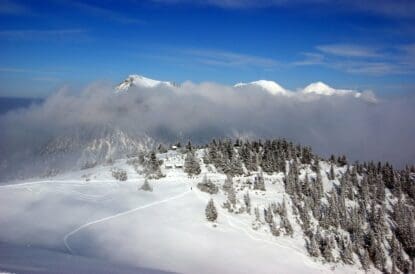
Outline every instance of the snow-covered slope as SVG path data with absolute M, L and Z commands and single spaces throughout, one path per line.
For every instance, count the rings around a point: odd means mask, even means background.
M 89 264 L 89 269 L 101 269 L 106 263 L 115 272 L 129 272 L 132 267 L 148 268 L 183 273 L 275 273 L 276 269 L 285 273 L 358 273 L 359 269 L 355 267 L 326 265 L 311 259 L 307 254 L 299 227 L 295 226 L 294 237 L 284 236 L 276 238 L 269 234 L 265 225 L 256 230 L 252 229 L 252 216 L 247 214 L 233 214 L 220 207 L 227 197 L 222 191 L 214 197 L 220 216 L 214 226 L 205 219 L 205 206 L 211 195 L 199 191 L 196 184 L 202 180 L 202 175 L 190 178 L 179 168 L 161 168 L 167 177 L 150 181 L 154 191 L 148 192 L 138 190 L 145 180 L 125 160 L 115 161 L 114 166 L 98 166 L 82 171 L 67 173 L 43 181 L 30 181 L 0 187 L 0 198 L 6 207 L 0 207 L 0 222 L 4 224 L 0 232 L 0 240 L 21 245 L 19 254 L 12 249 L 10 255 L 0 254 L 0 269 L 25 272 L 25 266 L 36 268 L 38 273 L 51 273 L 61 268 L 67 273 L 77 269 L 82 273 Z M 269 201 L 282 201 L 285 196 L 280 176 L 266 177 L 267 192 L 250 190 L 253 205 L 266 207 Z M 124 169 L 128 174 L 128 181 L 118 182 L 111 177 L 112 167 Z M 201 174 L 207 174 L 215 184 L 221 185 L 226 177 L 222 174 L 208 171 L 204 165 Z M 170 152 L 157 156 L 161 159 L 182 157 Z M 236 178 L 235 185 L 242 188 L 246 178 Z M 78 257 L 62 256 L 55 252 L 66 252 Z M 45 248 L 50 251 L 40 251 L 32 246 Z M 70 267 L 70 261 L 80 265 Z M 47 262 L 54 258 L 56 253 L 58 260 Z M 238 197 L 245 193 L 239 192 Z M 33 262 L 33 258 L 40 259 Z
M 283 95 L 288 95 L 289 93 L 290 92 L 277 83 L 273 81 L 265 80 L 257 80 L 259 81 L 255 81 L 248 83 L 239 83 L 234 85 L 234 87 L 238 88 L 245 87 L 259 87 L 273 95 L 278 95 L 276 94 Z
M 328 95 L 328 96 L 332 95 L 337 91 L 333 88 L 332 88 L 324 83 L 322 82 L 314 82 L 316 83 L 312 83 L 305 87 L 302 92 L 306 94 L 313 93 L 321 95 Z
M 12 274 L 16 273 L 23 274 L 46 273 L 55 274 L 55 273 L 64 274 L 88 274 L 92 273 L 109 274 L 117 273 L 134 274 L 138 273 L 143 274 L 166 274 L 171 273 L 163 271 L 145 268 L 131 267 L 96 259 L 73 255 L 63 252 L 24 245 L 15 245 L 4 243 L 0 243 L 0 274 Z
M 0 248 L 0 270 L 28 272 L 25 267 L 35 267 L 38 273 L 51 273 L 60 268 L 67 269 L 67 261 L 80 262 L 79 271 L 84 271 L 84 266 L 90 264 L 90 269 L 101 269 L 105 260 L 113 272 L 128 272 L 134 267 L 156 269 L 184 273 L 364 273 L 358 256 L 352 252 L 350 264 L 344 264 L 340 258 L 342 238 L 330 246 L 334 262 L 323 262 L 321 255 L 314 258 L 310 257 L 304 227 L 304 217 L 298 211 L 298 206 L 309 206 L 310 200 L 299 201 L 290 193 L 286 180 L 294 176 L 278 172 L 269 174 L 245 169 L 244 174 L 233 178 L 236 202 L 233 206 L 227 207 L 230 195 L 224 184 L 227 177 L 212 164 L 204 164 L 205 148 L 194 152 L 201 167 L 201 174 L 189 177 L 183 170 L 184 154 L 174 149 L 156 156 L 163 161 L 161 168 L 164 177 L 149 181 L 152 188 L 151 192 L 140 190 L 145 178 L 137 158 L 119 159 L 110 164 L 98 165 L 91 168 L 66 173 L 40 180 L 31 180 L 0 186 L 0 225 L 0 242 L 6 242 L 10 245 L 19 245 L 19 252 L 6 253 L 7 248 Z M 336 166 L 321 160 L 317 166 L 321 174 L 322 205 L 333 203 L 333 191 L 342 186 L 342 176 L 348 172 L 347 166 Z M 292 186 L 298 191 L 307 190 L 307 184 L 316 184 L 317 174 L 309 164 L 298 164 L 298 181 L 305 184 Z M 276 212 L 273 218 L 280 232 L 274 236 L 265 214 L 273 205 L 284 206 L 284 214 Z M 219 217 L 215 223 L 207 222 L 205 214 L 206 205 L 213 197 Z M 197 186 L 205 176 L 220 190 L 214 194 L 203 193 Z M 113 169 L 126 171 L 128 179 L 121 182 L 113 179 Z M 258 176 L 263 176 L 264 190 L 256 188 L 252 184 Z M 60 253 L 53 265 L 42 260 L 46 256 L 54 256 Z M 316 219 L 311 214 L 309 227 L 316 229 Z M 357 202 L 347 199 L 347 208 L 355 207 Z M 249 211 L 246 207 L 246 195 L 250 196 Z M 292 235 L 286 228 L 287 220 L 292 228 Z M 372 266 L 368 273 L 378 273 Z M 348 191 L 347 197 L 358 195 Z M 62 252 L 80 257 L 64 256 Z M 34 264 L 32 258 L 42 258 Z M 48 254 L 38 248 L 49 249 Z M 347 238 L 347 231 L 340 234 Z M 391 193 L 387 192 L 385 197 L 391 197 Z M 391 207 L 392 198 L 387 198 Z M 324 237 L 327 231 L 320 230 Z M 358 174 L 357 180 L 363 180 Z
M 149 148 L 154 144 L 153 140 L 147 136 L 143 136 L 139 138 L 133 138 L 124 132 L 118 129 L 110 132 L 106 135 L 98 138 L 95 138 L 91 141 L 83 148 L 81 157 L 78 161 L 79 166 L 83 168 L 93 166 L 97 164 L 109 162 L 132 154 L 136 154 Z
M 13 162 L 13 168 L 1 174 L 0 175 L 1 181 L 5 180 L 37 176 L 48 176 L 70 170 L 86 168 L 101 164 L 109 163 L 116 159 L 123 158 L 128 156 L 150 148 L 154 146 L 154 140 L 145 134 L 137 134 L 131 135 L 117 128 L 107 126 L 103 127 L 81 127 L 73 128 L 51 139 L 46 143 L 34 151 L 24 157 L 21 161 Z
M 327 96 L 339 95 L 343 95 L 350 94 L 358 98 L 361 96 L 361 93 L 353 90 L 343 89 L 337 89 L 333 88 L 326 84 L 320 81 L 317 82 L 313 83 L 312 83 L 307 86 L 303 89 L 300 91 L 304 94 L 311 94 Z
M 116 91 L 119 92 L 125 91 L 132 87 L 153 88 L 160 86 L 172 87 L 176 86 L 174 83 L 166 81 L 161 81 L 148 78 L 145 77 L 140 75 L 129 75 L 125 80 L 116 87 Z

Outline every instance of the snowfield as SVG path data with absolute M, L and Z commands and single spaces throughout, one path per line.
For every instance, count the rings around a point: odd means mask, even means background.
M 4 184 L 0 186 L 0 271 L 22 273 L 164 273 L 162 271 L 184 273 L 364 273 L 358 266 L 324 263 L 308 256 L 301 230 L 291 213 L 291 207 L 287 206 L 289 217 L 294 230 L 293 237 L 283 235 L 276 237 L 271 235 L 268 226 L 264 225 L 255 231 L 252 226 L 253 215 L 231 213 L 221 205 L 226 201 L 226 196 L 222 190 L 212 195 L 200 191 L 196 186 L 206 173 L 211 181 L 221 188 L 226 176 L 209 170 L 203 164 L 201 174 L 191 178 L 180 168 L 176 168 L 166 160 L 161 169 L 166 176 L 157 180 L 149 180 L 153 192 L 139 190 L 145 178 L 124 160 L 117 160 L 113 165 L 101 165 L 93 168 L 62 174 L 52 178 Z M 266 207 L 272 202 L 282 202 L 284 198 L 289 202 L 280 174 L 264 175 L 267 192 L 249 189 L 252 205 Z M 214 225 L 206 220 L 205 207 L 212 196 L 218 211 L 218 220 Z M 115 167 L 127 171 L 128 180 L 120 182 L 111 177 L 111 169 Z M 234 177 L 235 189 L 243 189 L 247 177 Z M 241 199 L 246 190 L 237 191 L 237 198 Z M 325 189 L 330 187 L 328 180 L 324 177 Z M 159 158 L 166 159 L 166 154 L 160 154 Z M 328 165 L 322 168 L 329 169 Z

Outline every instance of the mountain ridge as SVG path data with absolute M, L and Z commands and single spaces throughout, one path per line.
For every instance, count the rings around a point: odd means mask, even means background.
M 274 96 L 285 96 L 289 97 L 294 96 L 300 97 L 311 96 L 343 96 L 350 95 L 375 104 L 377 100 L 373 93 L 369 96 L 362 96 L 363 93 L 359 91 L 351 89 L 342 89 L 334 88 L 321 81 L 317 81 L 309 84 L 303 88 L 301 88 L 296 91 L 292 91 L 285 88 L 276 81 L 262 79 L 250 82 L 239 82 L 230 87 L 237 89 L 243 89 L 252 87 L 254 88 L 258 88 L 265 91 Z M 115 87 L 116 93 L 128 91 L 131 88 L 135 87 L 152 89 L 162 86 L 169 88 L 179 88 L 181 85 L 174 82 L 157 80 L 149 78 L 136 74 L 131 74 L 124 81 Z

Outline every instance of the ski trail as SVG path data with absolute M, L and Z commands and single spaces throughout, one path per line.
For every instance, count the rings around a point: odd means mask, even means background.
M 84 224 L 73 230 L 64 236 L 64 237 L 63 241 L 66 248 L 71 254 L 74 254 L 74 252 L 70 246 L 68 242 L 68 239 L 76 233 L 83 229 L 84 229 L 95 224 L 103 222 L 119 217 L 147 208 L 174 200 L 182 197 L 191 192 L 191 190 L 187 190 L 187 191 L 169 198 L 153 202 L 146 205 L 141 206 L 122 212 L 109 216 L 93 221 Z
M 311 267 L 318 269 L 324 269 L 318 264 L 313 261 L 302 252 L 296 248 L 278 243 L 275 241 L 265 239 L 261 238 L 258 238 L 251 234 L 251 231 L 261 236 L 266 236 L 268 235 L 262 233 L 258 233 L 257 231 L 252 230 L 252 228 L 248 229 L 245 228 L 239 225 L 234 224 L 231 219 L 233 219 L 233 218 L 219 206 L 217 206 L 218 212 L 219 213 L 223 216 L 224 216 L 229 226 L 236 230 L 238 230 L 242 232 L 251 239 L 255 241 L 263 242 L 268 244 L 284 248 L 293 251 L 305 259 L 303 262 Z M 200 197 L 200 192 L 199 194 L 197 189 L 196 188 L 195 193 L 198 199 L 207 202 L 207 200 L 202 197 Z

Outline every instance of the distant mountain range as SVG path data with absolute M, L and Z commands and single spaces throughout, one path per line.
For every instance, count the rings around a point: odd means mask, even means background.
M 304 97 L 311 96 L 343 96 L 347 95 L 362 99 L 369 102 L 375 103 L 377 100 L 372 93 L 370 96 L 363 96 L 363 92 L 351 89 L 342 89 L 334 88 L 323 82 L 319 81 L 310 84 L 303 88 L 301 88 L 296 91 L 289 90 L 274 81 L 268 80 L 258 80 L 247 83 L 239 82 L 231 87 L 238 89 L 245 89 L 250 88 L 263 90 L 274 96 L 300 96 Z M 174 88 L 180 88 L 182 85 L 169 81 L 163 81 L 152 79 L 136 74 L 131 74 L 122 82 L 116 86 L 116 92 L 124 92 L 133 87 L 144 88 L 155 88 L 159 87 Z

